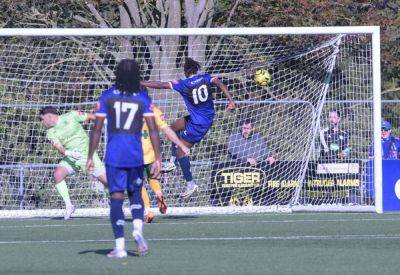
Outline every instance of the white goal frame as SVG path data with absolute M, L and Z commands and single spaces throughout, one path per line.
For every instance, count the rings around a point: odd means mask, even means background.
M 338 208 L 326 206 L 296 206 L 270 209 L 272 207 L 251 207 L 251 212 L 261 212 L 282 211 L 286 212 L 297 211 L 361 211 L 383 213 L 382 182 L 382 166 L 381 129 L 381 92 L 380 39 L 380 26 L 349 26 L 347 27 L 272 27 L 240 28 L 167 28 L 163 29 L 153 28 L 109 28 L 105 29 L 99 28 L 66 28 L 62 29 L 54 28 L 49 29 L 37 28 L 20 28 L 0 29 L 0 37 L 21 37 L 25 36 L 29 37 L 72 36 L 80 37 L 113 36 L 186 36 L 209 35 L 215 36 L 234 35 L 290 35 L 325 34 L 370 34 L 372 37 L 372 70 L 373 92 L 373 115 L 374 147 L 374 172 L 375 206 L 347 206 Z M 0 217 L 23 217 L 46 216 L 52 215 L 50 210 L 0 210 Z M 82 209 L 77 211 L 77 216 L 108 215 L 106 209 Z M 208 214 L 229 213 L 228 207 L 204 207 L 204 213 Z M 169 214 L 196 214 L 197 211 L 191 207 L 184 209 L 174 209 L 172 206 L 169 210 Z M 239 208 L 249 208 L 247 207 L 237 207 L 233 213 L 238 213 L 242 212 Z

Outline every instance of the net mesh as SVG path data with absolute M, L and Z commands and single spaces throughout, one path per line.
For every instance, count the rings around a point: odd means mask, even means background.
M 233 112 L 226 111 L 227 100 L 219 90 L 213 87 L 216 113 L 213 125 L 204 139 L 191 150 L 192 174 L 200 190 L 188 200 L 182 200 L 180 196 L 186 185 L 179 169 L 162 176 L 161 181 L 168 205 L 180 208 L 233 206 L 240 210 L 247 206 L 306 205 L 334 204 L 339 205 L 373 205 L 371 186 L 366 171 L 369 149 L 372 138 L 372 60 L 371 37 L 367 35 L 311 35 L 307 36 L 245 36 L 199 37 L 195 40 L 186 37 L 60 38 L 2 38 L 0 45 L 0 170 L 0 209 L 63 209 L 63 204 L 54 187 L 53 172 L 61 157 L 46 140 L 46 129 L 39 123 L 38 110 L 48 104 L 57 107 L 61 114 L 75 109 L 91 113 L 101 92 L 112 84 L 114 67 L 121 58 L 134 58 L 140 63 L 144 80 L 166 80 L 183 78 L 183 62 L 187 55 L 202 63 L 202 71 L 220 78 L 234 96 L 237 107 Z M 315 172 L 325 169 L 321 166 L 319 133 L 327 124 L 327 113 L 333 108 L 341 112 L 340 128 L 349 134 L 351 152 L 348 158 L 332 161 L 343 164 L 342 173 L 325 175 Z M 95 180 L 81 172 L 67 178 L 72 201 L 81 208 L 105 207 L 106 194 L 95 189 Z M 255 129 L 253 136 L 257 135 L 264 145 L 256 150 L 257 164 L 253 167 L 240 157 L 232 158 L 230 152 L 234 150 L 245 156 L 252 144 L 229 146 L 229 138 L 234 135 L 241 135 L 242 120 L 251 118 Z M 169 123 L 187 114 L 183 101 L 178 93 L 168 90 L 149 90 L 154 102 L 165 114 Z M 257 69 L 268 70 L 272 81 L 263 87 L 253 80 Z M 170 157 L 170 143 L 163 138 L 162 150 L 164 160 Z M 104 137 L 98 154 L 103 155 Z M 356 163 L 357 174 L 350 172 Z M 87 131 L 91 124 L 82 124 Z M 157 203 L 152 195 L 153 207 Z M 269 157 L 276 159 L 272 165 Z

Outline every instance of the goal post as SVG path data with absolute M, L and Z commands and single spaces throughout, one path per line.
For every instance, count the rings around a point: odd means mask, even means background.
M 0 217 L 25 217 L 62 215 L 63 204 L 54 187 L 52 174 L 61 158 L 46 141 L 44 128 L 37 120 L 38 109 L 49 105 L 57 107 L 61 113 L 77 110 L 91 112 L 101 91 L 112 84 L 114 65 L 123 58 L 135 58 L 141 66 L 143 79 L 166 81 L 183 77 L 182 65 L 185 57 L 192 57 L 201 63 L 202 71 L 221 78 L 233 95 L 237 106 L 234 112 L 225 112 L 226 100 L 219 90 L 213 90 L 216 113 L 213 125 L 204 139 L 191 150 L 191 159 L 193 176 L 201 190 L 188 200 L 182 200 L 179 196 L 185 184 L 179 169 L 162 177 L 161 181 L 169 206 L 168 214 L 201 214 L 312 211 L 364 211 L 382 213 L 381 89 L 380 60 L 380 31 L 378 26 L 349 27 L 216 28 L 118 29 L 0 29 L 0 110 L 0 150 L 2 154 L 0 161 Z M 78 208 L 77 215 L 107 215 L 106 195 L 94 189 L 96 182 L 81 171 L 66 179 L 73 201 Z M 351 153 L 343 159 L 321 159 L 321 132 L 327 125 L 327 116 L 330 110 L 338 110 L 341 115 L 339 128 L 348 133 Z M 155 103 L 164 112 L 169 123 L 187 113 L 179 94 L 165 90 L 157 91 L 149 89 Z M 249 148 L 230 142 L 233 135 L 240 136 L 242 125 L 247 118 L 256 129 L 251 133 L 264 142 L 264 146 L 254 149 L 259 161 L 253 167 L 239 158 L 249 153 Z M 258 85 L 253 76 L 259 68 L 269 72 L 271 79 L 269 85 Z M 170 143 L 164 138 L 162 149 L 164 160 L 170 156 Z M 368 171 L 369 155 L 372 143 L 374 154 L 373 171 Z M 105 136 L 98 154 L 103 155 Z M 89 131 L 90 123 L 83 126 Z M 276 160 L 270 164 L 270 156 Z M 192 36 L 198 39 L 187 39 Z

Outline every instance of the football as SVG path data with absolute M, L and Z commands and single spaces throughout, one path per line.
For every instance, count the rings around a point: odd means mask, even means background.
M 271 77 L 269 71 L 265 69 L 258 69 L 255 74 L 255 82 L 259 85 L 264 86 L 268 85 L 271 81 Z

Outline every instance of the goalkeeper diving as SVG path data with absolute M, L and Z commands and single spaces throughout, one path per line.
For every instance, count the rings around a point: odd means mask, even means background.
M 86 160 L 89 149 L 89 139 L 87 134 L 81 124 L 95 119 L 95 115 L 78 111 L 71 111 L 58 116 L 58 111 L 55 107 L 47 106 L 40 110 L 40 121 L 47 129 L 46 137 L 57 151 L 64 156 L 58 165 L 54 173 L 55 187 L 65 203 L 65 212 L 64 219 L 68 220 L 75 211 L 75 207 L 71 202 L 68 189 L 65 180 L 68 176 L 77 172 L 86 171 Z M 93 158 L 96 167 L 92 175 L 100 181 L 103 185 L 107 185 L 107 180 L 104 165 L 96 153 Z

